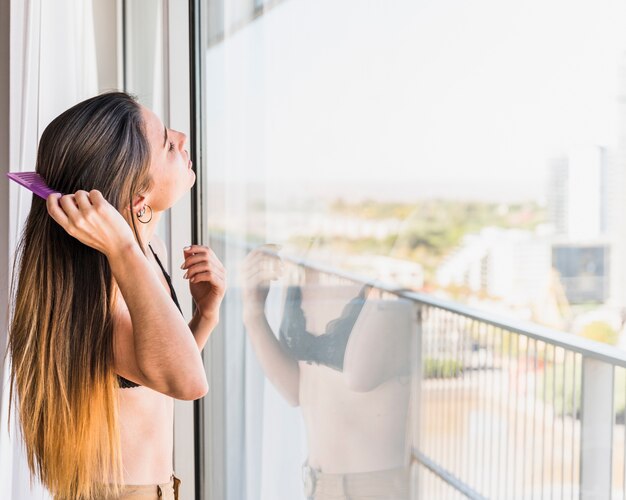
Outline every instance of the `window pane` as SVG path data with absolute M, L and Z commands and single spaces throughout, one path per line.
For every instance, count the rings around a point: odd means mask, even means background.
M 213 479 L 208 486 L 216 498 L 304 499 L 307 488 L 375 495 L 378 488 L 406 499 L 410 492 L 447 498 L 473 493 L 495 498 L 538 494 L 551 488 L 565 495 L 578 494 L 581 484 L 617 489 L 624 479 L 623 428 L 613 423 L 624 411 L 625 379 L 581 397 L 584 375 L 580 339 L 591 352 L 608 344 L 616 359 L 602 358 L 610 370 L 621 365 L 623 311 L 626 304 L 626 208 L 621 193 L 626 184 L 626 33 L 620 25 L 626 10 L 624 1 L 439 2 L 398 0 L 391 2 L 285 0 L 278 2 L 210 2 L 202 73 L 205 79 L 203 207 L 210 243 L 230 272 L 220 331 L 212 336 L 210 356 L 213 394 L 208 432 L 221 435 L 204 449 Z M 594 445 L 603 450 L 613 479 L 582 475 L 579 464 L 591 458 L 580 451 Z M 605 416 L 583 427 L 581 408 L 606 408 Z M 598 429 L 614 429 L 615 443 L 585 441 Z

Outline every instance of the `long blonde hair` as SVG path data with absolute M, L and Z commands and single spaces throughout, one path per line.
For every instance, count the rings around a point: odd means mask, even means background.
M 16 253 L 11 284 L 11 296 L 14 309 L 10 319 L 8 351 L 12 359 L 9 410 L 16 390 L 18 398 L 17 409 L 31 476 L 38 476 L 43 485 L 58 499 L 85 500 L 119 495 L 123 480 L 117 401 L 118 379 L 113 371 L 113 326 L 112 313 L 114 295 L 111 270 L 106 256 L 74 239 L 48 215 L 44 199 L 34 197 Z M 53 189 L 66 193 L 97 188 L 111 204 L 120 210 L 131 205 L 133 196 L 148 189 L 151 183 L 149 173 L 150 151 L 140 107 L 133 96 L 121 92 L 109 92 L 83 101 L 58 116 L 45 128 L 38 147 L 36 169 Z M 133 219 L 132 224 L 136 237 L 140 241 Z

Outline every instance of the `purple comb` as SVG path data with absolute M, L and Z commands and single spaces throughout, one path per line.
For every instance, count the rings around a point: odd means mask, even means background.
M 49 187 L 41 176 L 35 172 L 10 172 L 5 174 L 12 180 L 27 188 L 35 194 L 46 200 L 49 195 L 58 192 Z

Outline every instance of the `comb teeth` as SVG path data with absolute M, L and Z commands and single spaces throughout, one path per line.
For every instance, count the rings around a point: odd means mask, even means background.
M 11 179 L 45 200 L 51 194 L 59 192 L 49 187 L 41 176 L 35 172 L 10 172 L 5 174 Z

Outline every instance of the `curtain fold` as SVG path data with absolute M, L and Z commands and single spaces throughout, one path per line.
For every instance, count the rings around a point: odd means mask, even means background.
M 39 137 L 46 125 L 56 116 L 74 104 L 97 93 L 97 69 L 92 0 L 58 0 L 53 3 L 40 0 L 12 0 L 10 11 L 10 51 L 11 57 L 10 80 L 10 171 L 25 171 L 34 170 Z M 14 406 L 11 413 L 10 434 L 8 430 L 9 376 L 11 361 L 8 357 L 1 377 L 0 408 L 0 482 L 2 486 L 2 497 L 23 500 L 48 499 L 52 496 L 37 480 L 31 480 Z M 12 256 L 30 206 L 32 194 L 12 183 L 9 194 L 10 218 L 9 244 Z

